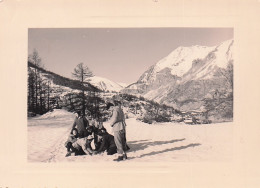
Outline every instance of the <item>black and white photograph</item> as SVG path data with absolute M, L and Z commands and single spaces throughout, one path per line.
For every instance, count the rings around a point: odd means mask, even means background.
M 28 28 L 28 88 L 27 92 L 28 138 L 28 162 L 73 162 L 77 161 L 86 162 L 113 161 L 140 162 L 170 162 L 230 161 L 232 157 L 231 149 L 232 145 L 233 101 L 233 68 L 234 64 L 233 51 L 234 46 L 233 33 L 233 28 L 74 28 L 38 28 Z
M 179 1 L 165 0 L 37 0 L 0 0 L 0 121 L 0 141 L 1 145 L 0 160 L 0 188 L 168 188 L 260 188 L 260 131 L 259 120 L 260 88 L 259 65 L 260 53 L 260 0 L 183 0 Z

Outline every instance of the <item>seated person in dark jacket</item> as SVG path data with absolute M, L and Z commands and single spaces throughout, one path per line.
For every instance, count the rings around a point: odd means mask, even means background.
M 102 133 L 107 133 L 107 131 L 103 126 L 102 122 L 98 122 L 96 119 L 94 126 L 93 125 L 94 138 L 95 150 L 98 150 L 101 144 L 101 140 L 98 140 L 98 135 L 96 134 L 100 131 L 104 132 Z
M 98 141 L 102 143 L 101 144 L 98 150 L 93 152 L 93 154 L 97 154 L 102 152 L 107 151 L 107 155 L 112 155 L 118 152 L 117 151 L 116 145 L 114 139 L 114 137 L 108 133 L 106 131 L 105 133 L 101 130 L 97 132 Z

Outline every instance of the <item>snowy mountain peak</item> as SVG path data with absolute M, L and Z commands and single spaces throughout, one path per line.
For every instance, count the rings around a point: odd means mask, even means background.
M 227 64 L 228 60 L 232 58 L 232 54 L 231 50 L 233 42 L 233 40 L 228 40 L 224 42 L 217 46 L 210 47 L 197 45 L 194 45 L 190 47 L 184 47 L 182 46 L 177 48 L 168 55 L 153 66 L 141 76 L 138 82 L 153 82 L 156 78 L 156 74 L 165 69 L 165 68 L 169 68 L 171 72 L 171 74 L 175 76 L 180 77 L 184 76 L 192 67 L 193 65 L 193 61 L 198 59 L 202 60 L 206 58 L 210 55 L 212 55 L 211 52 L 215 54 L 216 58 L 215 64 L 219 67 L 225 68 Z
M 93 85 L 104 91 L 114 91 L 118 92 L 125 87 L 123 87 L 123 86 L 117 83 L 105 78 L 96 76 L 92 76 L 94 77 L 90 77 L 88 81 Z
M 165 58 L 158 62 L 155 67 L 156 68 L 156 72 L 158 72 L 167 67 L 171 69 L 171 73 L 179 77 L 183 76 L 191 67 L 192 64 L 191 63 L 194 59 L 203 58 L 211 51 L 215 48 L 213 47 L 207 47 L 197 46 L 194 46 L 190 47 L 182 47 L 176 50 L 175 50 L 171 53 Z
M 230 90 L 229 78 L 232 74 L 228 68 L 233 68 L 227 65 L 233 64 L 233 39 L 222 42 L 220 45 L 210 47 L 195 45 L 188 47 L 178 47 L 168 55 L 152 66 L 148 70 L 143 73 L 137 82 L 125 88 L 122 92 L 142 95 L 146 98 L 160 103 L 164 103 L 179 108 L 184 108 L 191 109 L 192 105 L 185 106 L 188 101 L 196 101 L 196 105 L 194 102 L 194 108 L 200 108 L 202 99 L 210 92 L 213 90 Z M 223 74 L 228 74 L 231 73 L 230 75 L 223 76 Z M 207 83 L 207 86 L 203 85 Z
M 208 47 L 204 46 L 194 45 L 195 46 L 187 47 L 178 47 L 167 56 L 161 60 L 153 66 L 141 76 L 138 82 L 153 82 L 156 78 L 156 74 L 165 69 L 166 68 L 170 69 L 172 75 L 179 77 L 182 77 L 192 66 L 192 61 L 195 59 L 200 59 L 204 58 L 208 54 L 216 48 L 214 47 Z

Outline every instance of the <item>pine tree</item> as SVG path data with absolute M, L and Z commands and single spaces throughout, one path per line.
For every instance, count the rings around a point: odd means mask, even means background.
M 33 52 L 28 58 L 28 62 L 32 63 L 34 65 L 32 69 L 32 67 L 28 67 L 28 111 L 31 111 L 35 113 L 39 113 L 41 114 L 45 112 L 45 107 L 44 102 L 45 100 L 44 95 L 45 91 L 43 87 L 43 81 L 40 75 L 40 71 L 38 70 L 41 66 L 42 68 L 42 61 L 37 50 L 35 48 Z
M 34 73 L 31 68 L 28 68 L 28 92 L 27 96 L 28 94 L 27 105 L 28 111 L 33 112 L 35 111 L 35 78 Z
M 39 74 L 37 70 L 37 67 L 39 67 L 41 63 L 41 59 L 37 50 L 35 48 L 31 57 L 32 62 L 35 66 L 34 70 L 35 78 L 35 103 L 36 107 L 35 105 L 36 110 L 38 110 L 38 86 Z
M 85 88 L 84 84 L 86 79 L 93 76 L 93 74 L 91 70 L 85 65 L 83 63 L 79 63 L 81 64 L 78 64 L 72 73 L 73 77 L 74 77 L 78 80 L 80 81 L 81 85 L 81 95 L 82 111 L 83 115 L 85 116 L 86 103 L 85 98 L 86 98 L 85 95 Z

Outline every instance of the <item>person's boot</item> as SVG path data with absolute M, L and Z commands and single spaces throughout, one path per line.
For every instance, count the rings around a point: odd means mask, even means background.
M 114 161 L 120 161 L 124 160 L 124 155 L 122 156 L 118 156 L 118 158 L 113 160 Z

